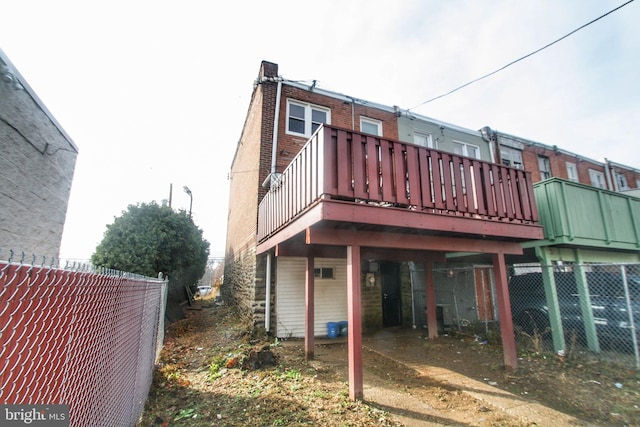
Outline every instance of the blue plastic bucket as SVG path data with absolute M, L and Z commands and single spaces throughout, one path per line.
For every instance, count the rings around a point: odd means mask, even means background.
M 347 336 L 348 334 L 348 322 L 346 321 L 340 321 L 339 323 L 338 321 L 339 329 L 339 335 L 342 336 Z
M 328 322 L 327 325 L 327 334 L 329 338 L 336 338 L 338 335 L 338 323 L 336 322 Z

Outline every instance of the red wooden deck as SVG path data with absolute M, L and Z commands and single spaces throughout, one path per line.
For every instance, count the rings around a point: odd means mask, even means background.
M 518 241 L 542 238 L 542 230 L 537 224 L 538 214 L 533 196 L 533 189 L 529 172 L 423 147 L 333 127 L 325 126 L 311 138 L 280 177 L 280 182 L 264 197 L 259 207 L 258 238 L 262 252 L 313 225 L 366 227 L 370 230 L 471 237 L 475 235 L 500 240 Z M 270 242 L 268 240 L 300 219 L 298 226 Z
M 363 395 L 361 339 L 361 260 L 363 254 L 376 259 L 416 260 L 423 263 L 427 272 L 425 285 L 429 335 L 432 340 L 437 337 L 435 290 L 432 274 L 432 264 L 447 252 L 491 254 L 496 283 L 505 365 L 513 369 L 518 365 L 511 317 L 504 254 L 522 254 L 521 241 L 543 238 L 542 226 L 537 225 L 538 215 L 534 199 L 530 173 L 478 160 L 325 125 L 314 135 L 293 160 L 261 202 L 258 220 L 258 253 L 270 252 L 274 247 L 276 256 L 307 256 L 305 288 L 306 309 L 305 350 L 308 358 L 313 357 L 314 337 L 313 325 L 314 311 L 314 257 L 331 256 L 347 258 L 347 296 L 349 331 L 349 394 L 352 399 L 361 399 Z

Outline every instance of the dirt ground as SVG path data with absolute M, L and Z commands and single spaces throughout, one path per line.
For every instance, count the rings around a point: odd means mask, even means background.
M 497 344 L 480 342 L 472 335 L 441 336 L 436 342 L 429 342 L 420 330 L 388 330 L 363 338 L 364 401 L 352 402 L 348 397 L 347 368 L 347 344 L 345 338 L 316 340 L 314 360 L 305 361 L 302 340 L 283 341 L 254 335 L 232 307 L 216 305 L 212 300 L 203 300 L 198 308 L 187 310 L 187 318 L 169 327 L 140 426 L 168 425 L 173 426 L 273 426 L 312 425 L 335 426 L 405 426 L 454 425 L 476 426 L 591 425 L 613 426 L 640 425 L 640 373 L 605 360 L 596 360 L 570 354 L 561 359 L 554 355 L 531 352 L 521 354 L 518 371 L 505 371 L 502 362 L 502 350 Z

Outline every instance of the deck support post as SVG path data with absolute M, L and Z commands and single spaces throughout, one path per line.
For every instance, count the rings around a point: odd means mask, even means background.
M 437 311 L 436 300 L 435 285 L 433 275 L 433 260 L 430 256 L 424 259 L 425 287 L 425 292 L 427 317 L 428 337 L 432 341 L 438 338 Z
M 566 349 L 566 343 L 557 293 L 557 289 L 551 255 L 548 247 L 536 247 L 536 255 L 541 263 L 542 275 L 547 306 L 548 308 L 548 317 L 549 325 L 538 325 L 539 329 L 550 327 L 555 352 L 564 352 Z M 544 333 L 546 330 L 540 330 L 539 333 Z
M 596 327 L 592 306 L 590 302 L 591 298 L 585 271 L 583 258 L 580 249 L 575 249 L 574 252 L 575 256 L 574 275 L 580 303 L 581 312 L 588 348 L 595 353 L 600 353 L 600 347 Z
M 514 330 L 508 286 L 508 281 L 506 267 L 505 258 L 503 253 L 493 254 L 493 264 L 499 313 L 504 360 L 505 367 L 513 370 L 517 369 L 517 352 L 515 342 Z
M 362 331 L 361 308 L 361 250 L 360 246 L 347 246 L 347 289 L 348 323 L 349 330 L 348 337 L 349 398 L 353 400 L 361 400 L 363 397 L 363 372 L 362 349 Z
M 314 280 L 315 276 L 314 271 L 314 258 L 312 255 L 308 255 L 306 259 L 305 300 L 305 339 L 304 346 L 306 359 L 310 360 L 314 358 L 314 289 Z

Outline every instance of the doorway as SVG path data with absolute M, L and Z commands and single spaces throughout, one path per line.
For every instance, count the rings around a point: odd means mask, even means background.
M 382 305 L 383 327 L 390 327 L 402 325 L 402 291 L 399 266 L 397 263 L 387 262 L 380 262 L 380 268 L 382 295 Z

